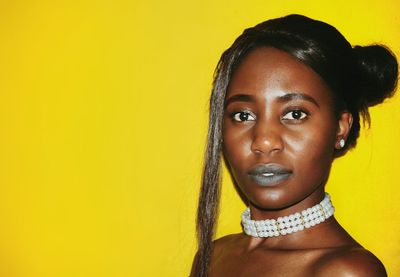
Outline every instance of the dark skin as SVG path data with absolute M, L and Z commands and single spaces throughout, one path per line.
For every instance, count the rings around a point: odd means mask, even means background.
M 224 113 L 223 136 L 224 155 L 234 179 L 249 205 L 252 219 L 258 220 L 276 218 L 298 212 L 319 203 L 324 197 L 326 183 L 335 154 L 335 150 L 340 148 L 339 141 L 347 138 L 352 122 L 352 115 L 344 110 L 339 115 L 335 113 L 332 93 L 317 73 L 285 52 L 269 47 L 254 49 L 242 62 L 233 74 L 226 96 L 226 105 Z M 209 273 L 209 277 L 234 276 L 354 276 L 361 277 L 386 276 L 385 270 L 381 262 L 371 253 L 363 248 L 332 217 L 324 222 L 308 229 L 283 236 L 268 238 L 255 238 L 242 233 L 224 237 L 215 241 Z M 268 164 L 277 164 L 292 172 L 288 178 L 264 186 L 248 176 L 250 171 L 255 167 Z

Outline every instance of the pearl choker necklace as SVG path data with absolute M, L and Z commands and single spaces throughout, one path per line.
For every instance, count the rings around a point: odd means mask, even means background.
M 304 228 L 309 228 L 323 222 L 334 214 L 334 208 L 329 196 L 326 192 L 324 199 L 318 204 L 312 207 L 297 213 L 275 219 L 257 220 L 251 220 L 250 214 L 250 210 L 248 207 L 242 214 L 242 223 L 244 231 L 247 235 L 255 237 L 272 237 L 281 235 L 285 235 L 304 230 Z

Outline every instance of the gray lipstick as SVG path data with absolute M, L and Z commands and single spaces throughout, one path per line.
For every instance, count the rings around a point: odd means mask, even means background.
M 264 164 L 266 165 L 261 165 L 254 168 L 249 172 L 249 175 L 253 181 L 262 186 L 272 186 L 277 184 L 283 181 L 288 178 L 292 175 L 292 172 L 289 170 L 280 165 L 276 164 Z

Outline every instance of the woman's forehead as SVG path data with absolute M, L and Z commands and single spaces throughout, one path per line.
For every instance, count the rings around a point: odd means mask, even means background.
M 294 58 L 290 54 L 278 49 L 270 47 L 262 47 L 251 51 L 242 61 L 233 74 L 228 87 L 226 99 L 236 94 L 249 94 L 255 97 L 276 97 L 291 93 L 300 93 L 311 96 L 318 99 L 325 98 L 331 98 L 331 93 L 328 87 L 322 78 L 308 66 Z

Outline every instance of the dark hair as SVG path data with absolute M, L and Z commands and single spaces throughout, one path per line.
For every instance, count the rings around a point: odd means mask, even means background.
M 205 161 L 197 214 L 198 251 L 194 264 L 193 276 L 207 276 L 212 250 L 212 242 L 214 234 L 219 204 L 221 173 L 222 125 L 225 96 L 233 72 L 248 53 L 259 47 L 273 47 L 286 52 L 312 69 L 321 76 L 333 93 L 337 114 L 342 111 L 349 111 L 353 117 L 353 123 L 344 148 L 337 153 L 338 157 L 356 145 L 360 129 L 360 114 L 369 125 L 371 123 L 367 107 L 381 103 L 385 99 L 392 96 L 397 83 L 398 69 L 397 61 L 394 55 L 389 49 L 382 45 L 358 46 L 352 47 L 339 31 L 329 24 L 300 15 L 290 15 L 285 17 L 266 21 L 244 31 L 235 41 L 232 46 L 223 53 L 215 71 L 210 107 L 208 141 L 205 156 Z

